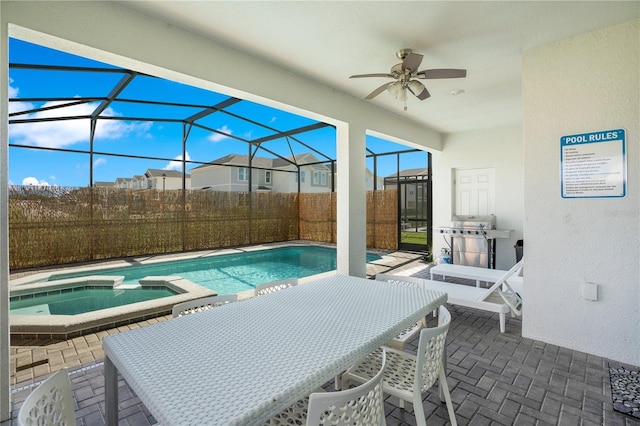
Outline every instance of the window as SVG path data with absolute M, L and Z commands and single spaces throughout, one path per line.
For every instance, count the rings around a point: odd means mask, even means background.
M 265 171 L 265 183 L 270 184 L 271 184 L 271 171 Z
M 319 175 L 321 174 L 317 171 L 314 171 L 313 173 L 312 184 L 315 185 L 319 185 L 320 180 Z
M 306 171 L 304 170 L 303 169 L 300 173 L 301 179 L 301 183 L 305 183 L 305 179 Z
M 323 172 L 322 174 L 321 172 L 321 185 L 323 186 L 327 186 L 327 174 Z
M 248 169 L 246 168 L 238 168 L 238 181 L 248 181 Z

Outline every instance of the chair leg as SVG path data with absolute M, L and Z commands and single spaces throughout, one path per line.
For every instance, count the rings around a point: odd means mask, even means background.
M 416 420 L 416 426 L 427 426 L 425 413 L 424 412 L 424 408 L 422 404 L 422 400 L 421 399 L 422 395 L 414 395 L 413 402 L 414 415 Z M 404 408 L 404 401 L 400 398 L 401 408 Z
M 441 391 L 441 395 L 444 394 L 444 396 L 449 416 L 450 420 L 452 426 L 457 426 L 457 422 L 453 408 L 450 394 L 447 382 L 445 373 L 444 368 L 441 368 L 439 375 L 439 386 Z
M 336 391 L 338 391 L 342 389 L 343 386 L 344 387 L 348 389 L 348 385 L 345 387 L 344 384 L 341 388 L 341 377 L 340 375 L 336 375 L 334 381 L 334 386 Z
M 499 314 L 500 328 L 500 332 L 503 333 L 505 332 L 506 324 L 506 315 L 505 313 L 501 313 Z

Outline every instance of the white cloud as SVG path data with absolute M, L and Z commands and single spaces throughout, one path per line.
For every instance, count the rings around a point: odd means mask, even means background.
M 207 141 L 208 140 L 215 143 L 223 140 L 228 138 L 228 137 L 219 133 L 213 133 L 207 137 Z M 234 132 L 225 125 L 221 126 L 223 127 L 216 129 L 219 131 L 223 133 L 229 134 L 229 135 L 233 133 Z
M 94 169 L 98 167 L 107 163 L 107 160 L 104 158 L 96 158 L 98 159 L 94 160 L 93 167 Z
M 27 186 L 49 186 L 51 185 L 47 182 L 43 180 L 38 180 L 38 179 L 34 177 L 29 177 L 23 178 L 22 185 Z
M 25 111 L 30 110 L 34 108 L 33 104 L 28 103 L 24 102 L 9 102 L 9 114 L 16 112 Z M 9 98 L 13 98 L 17 97 L 19 93 L 19 89 L 16 87 L 14 87 L 10 84 L 14 81 L 11 79 L 9 79 L 8 95 Z
M 11 83 L 13 83 L 13 79 L 9 78 L 9 82 L 8 95 L 9 98 L 14 98 L 18 96 L 19 90 L 18 88 L 12 86 Z
M 276 122 L 277 118 L 275 116 L 271 118 L 270 123 L 272 123 Z
M 74 119 L 47 122 L 12 124 L 9 128 L 9 136 L 12 143 L 43 147 L 62 148 L 81 142 L 89 142 L 90 119 Z M 147 137 L 153 122 L 129 122 L 117 120 L 98 120 L 95 138 L 111 140 L 121 138 L 131 134 L 140 137 Z M 11 117 L 15 119 L 27 119 L 59 117 L 90 116 L 99 104 L 95 102 L 64 107 Z M 34 109 L 34 105 L 27 103 L 18 103 L 12 102 L 8 105 L 10 113 Z M 49 107 L 66 104 L 66 102 L 57 101 L 44 103 L 41 107 Z M 107 108 L 103 114 L 107 116 L 119 116 L 119 114 L 111 108 Z M 10 86 L 9 93 L 15 96 L 19 92 L 18 88 Z
M 173 170 L 182 171 L 182 155 L 177 155 L 179 156 L 174 157 L 174 160 L 169 162 L 163 169 L 164 170 Z M 186 152 L 186 160 L 189 161 L 191 160 L 190 156 L 188 152 Z

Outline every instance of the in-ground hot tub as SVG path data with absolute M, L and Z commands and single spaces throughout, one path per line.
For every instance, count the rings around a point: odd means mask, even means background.
M 188 300 L 215 295 L 215 292 L 180 277 L 151 276 L 140 280 L 138 285 L 122 285 L 123 277 L 103 276 L 92 276 L 41 283 L 20 285 L 12 288 L 10 294 L 10 303 L 17 307 L 10 312 L 10 328 L 11 336 L 17 338 L 56 339 L 64 340 L 169 314 L 175 304 Z M 89 312 L 75 313 L 86 309 L 80 309 L 72 303 L 62 307 L 55 300 L 60 299 L 69 299 L 81 293 L 90 298 L 99 290 L 106 290 L 115 302 L 109 303 L 111 307 L 103 308 L 105 301 L 80 300 L 74 304 L 89 305 Z M 116 299 L 128 296 L 127 292 L 133 290 L 146 297 L 145 292 L 154 292 L 152 300 L 137 301 L 113 307 L 121 301 Z M 69 312 L 60 314 L 60 309 Z

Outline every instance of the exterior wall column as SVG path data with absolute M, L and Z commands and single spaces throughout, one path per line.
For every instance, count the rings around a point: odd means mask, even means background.
M 0 250 L 0 363 L 0 422 L 10 419 L 10 350 L 9 327 L 9 260 L 8 225 L 8 120 L 8 79 L 5 77 L 0 80 L 0 202 Z M 7 51 L 8 41 L 8 26 L 3 23 L 0 27 L 0 75 L 8 76 L 8 55 Z
M 364 126 L 349 124 L 336 125 L 337 152 L 337 273 L 360 277 L 366 277 L 366 196 L 365 179 L 366 153 L 365 149 L 366 133 Z

